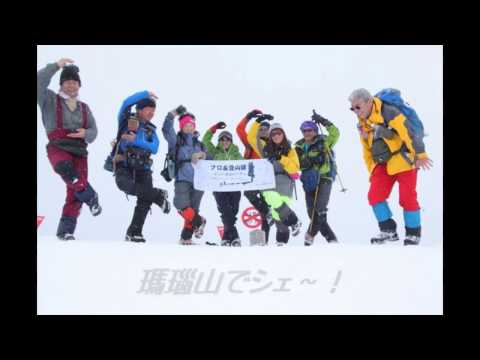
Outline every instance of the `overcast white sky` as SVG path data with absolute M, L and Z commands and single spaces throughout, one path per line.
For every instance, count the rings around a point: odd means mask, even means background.
M 110 142 L 116 135 L 116 115 L 123 100 L 132 93 L 143 90 L 152 90 L 159 96 L 154 123 L 159 127 L 160 151 L 154 158 L 154 186 L 168 189 L 173 199 L 173 183 L 166 184 L 160 175 L 167 146 L 160 132 L 160 127 L 167 112 L 181 103 L 197 116 L 198 130 L 202 133 L 215 122 L 225 121 L 232 132 L 240 119 L 253 108 L 259 108 L 274 115 L 285 129 L 290 140 L 295 141 L 302 137 L 298 126 L 310 116 L 313 108 L 339 127 L 341 135 L 336 150 L 339 171 L 347 192 L 339 193 L 340 184 L 334 184 L 329 209 L 329 222 L 341 241 L 347 243 L 368 243 L 368 239 L 377 232 L 376 222 L 367 201 L 368 175 L 361 154 L 361 147 L 355 127 L 356 118 L 349 108 L 348 96 L 354 88 L 365 87 L 373 93 L 385 87 L 400 88 L 404 97 L 417 111 L 424 123 L 428 135 L 425 139 L 427 151 L 435 163 L 431 171 L 420 171 L 417 189 L 422 210 L 424 245 L 440 244 L 443 237 L 443 46 L 37 46 L 37 69 L 64 57 L 73 58 L 79 67 L 83 86 L 80 93 L 82 100 L 88 103 L 96 119 L 99 132 L 98 138 L 89 148 L 89 180 L 99 193 L 104 212 L 94 219 L 84 207 L 76 232 L 77 238 L 122 240 L 131 218 L 136 199 L 130 196 L 130 202 L 117 188 L 111 174 L 103 170 L 103 162 L 110 149 Z M 48 162 L 45 149 L 47 138 L 37 109 L 37 214 L 47 216 L 38 231 L 40 235 L 54 235 L 65 197 L 65 186 Z M 178 241 L 182 220 L 174 211 L 165 217 L 156 207 L 147 219 L 144 234 L 147 240 L 162 242 Z M 200 211 L 209 219 L 206 232 L 214 241 L 219 239 L 214 226 L 221 225 L 212 194 L 206 193 Z M 403 237 L 403 217 L 398 202 L 398 187 L 394 187 L 390 204 Z M 298 200 L 294 206 L 304 223 L 308 223 L 301 183 L 297 183 Z M 50 84 L 52 90 L 58 91 L 59 71 Z M 247 242 L 247 229 L 239 223 L 240 236 Z M 303 235 L 290 241 L 295 245 L 303 244 Z M 241 210 L 249 206 L 247 199 L 242 199 Z

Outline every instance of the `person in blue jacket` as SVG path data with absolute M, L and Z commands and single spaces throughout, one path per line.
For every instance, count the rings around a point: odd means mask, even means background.
M 169 112 L 164 121 L 162 128 L 162 132 L 164 137 L 168 143 L 169 152 L 175 160 L 175 171 L 174 194 L 173 204 L 184 220 L 184 225 L 181 234 L 179 243 L 182 245 L 191 245 L 195 244 L 192 240 L 192 234 L 197 238 L 202 238 L 207 219 L 200 215 L 200 204 L 204 192 L 194 188 L 194 169 L 192 165 L 198 161 L 203 159 L 207 159 L 207 153 L 204 144 L 198 139 L 199 133 L 195 130 L 196 126 L 195 116 L 187 111 L 185 107 L 181 105 Z M 176 133 L 174 129 L 174 118 L 178 116 L 180 132 Z
M 132 220 L 127 232 L 125 241 L 145 242 L 142 231 L 146 217 L 153 203 L 157 205 L 167 214 L 170 210 L 170 204 L 167 199 L 168 191 L 153 187 L 151 166 L 153 162 L 150 155 L 158 153 L 159 141 L 156 131 L 156 126 L 150 122 L 154 115 L 156 106 L 155 99 L 156 95 L 148 91 L 143 91 L 130 96 L 124 101 L 118 114 L 119 130 L 113 161 L 116 183 L 119 189 L 129 195 L 137 196 L 137 201 Z M 136 113 L 132 115 L 131 110 L 132 105 L 136 105 Z

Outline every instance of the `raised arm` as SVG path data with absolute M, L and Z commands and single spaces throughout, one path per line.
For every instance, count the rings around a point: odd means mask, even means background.
M 173 124 L 174 118 L 176 114 L 174 110 L 171 110 L 166 116 L 164 122 L 162 126 L 162 133 L 164 137 L 168 144 L 169 151 L 170 151 L 175 148 L 177 139 Z
M 125 111 L 139 101 L 143 99 L 151 97 L 149 91 L 145 90 L 145 91 L 138 92 L 130 96 L 124 100 L 122 104 L 117 117 L 119 122 L 123 119 L 124 113 Z

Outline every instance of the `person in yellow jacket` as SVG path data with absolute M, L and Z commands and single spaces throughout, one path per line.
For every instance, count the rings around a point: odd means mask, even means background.
M 263 158 L 268 159 L 273 165 L 275 176 L 275 189 L 262 191 L 262 195 L 272 211 L 272 217 L 277 228 L 276 239 L 277 246 L 283 246 L 288 242 L 290 234 L 290 226 L 293 236 L 297 236 L 300 232 L 302 223 L 294 212 L 290 207 L 291 203 L 295 184 L 294 183 L 299 177 L 300 166 L 298 156 L 295 150 L 290 144 L 281 125 L 277 123 L 271 124 L 269 137 L 267 141 L 260 138 L 258 131 L 260 127 L 260 122 L 254 122 L 248 133 L 247 138 L 253 150 Z M 269 118 L 264 116 L 265 119 L 270 120 L 274 117 Z
M 378 98 L 373 96 L 365 89 L 358 89 L 353 91 L 349 98 L 351 105 L 351 110 L 357 115 L 358 121 L 357 127 L 359 131 L 366 166 L 370 175 L 370 188 L 368 194 L 368 200 L 379 224 L 380 232 L 378 236 L 371 239 L 371 244 L 381 244 L 387 241 L 398 241 L 397 226 L 387 202 L 395 182 L 399 182 L 399 202 L 403 210 L 406 233 L 404 245 L 419 245 L 421 235 L 420 207 L 417 198 L 416 188 L 418 167 L 427 170 L 432 166 L 432 162 L 427 155 L 423 141 L 414 137 L 406 125 L 406 118 L 395 106 L 384 103 Z

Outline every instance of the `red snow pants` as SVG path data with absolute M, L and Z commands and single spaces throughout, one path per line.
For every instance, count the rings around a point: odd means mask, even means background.
M 61 149 L 54 145 L 47 145 L 47 156 L 55 172 L 56 172 L 61 176 L 66 185 L 66 197 L 63 209 L 62 216 L 75 217 L 76 219 L 79 215 L 83 203 L 76 199 L 75 192 L 83 191 L 86 187 L 88 183 L 88 171 L 87 156 L 77 156 Z M 60 161 L 70 161 L 72 164 L 78 178 L 74 183 L 65 176 L 57 172 L 57 165 Z
M 390 195 L 395 182 L 399 182 L 399 203 L 402 208 L 407 211 L 415 211 L 420 209 L 417 199 L 416 185 L 417 179 L 417 174 L 418 170 L 414 169 L 398 173 L 394 175 L 390 175 L 387 173 L 385 164 L 379 164 L 374 168 L 370 181 L 370 188 L 368 194 L 368 201 L 371 206 L 387 200 Z

